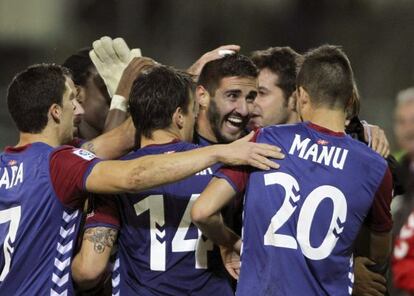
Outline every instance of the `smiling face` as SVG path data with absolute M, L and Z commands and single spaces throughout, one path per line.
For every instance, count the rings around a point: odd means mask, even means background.
M 226 143 L 234 141 L 241 137 L 249 120 L 249 105 L 253 103 L 257 95 L 257 79 L 252 77 L 241 77 L 234 76 L 222 78 L 215 92 L 214 96 L 211 97 L 207 113 L 207 116 L 213 133 L 218 143 Z
M 278 86 L 279 76 L 267 68 L 265 68 L 260 71 L 258 79 L 259 87 L 258 95 L 254 103 L 254 104 L 249 125 L 251 129 L 263 127 L 276 124 L 282 124 L 286 123 L 289 117 L 289 113 L 288 102 L 282 89 Z

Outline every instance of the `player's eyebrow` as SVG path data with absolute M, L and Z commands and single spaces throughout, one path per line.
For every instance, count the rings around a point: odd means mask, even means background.
M 223 93 L 226 95 L 234 94 L 237 95 L 241 95 L 242 91 L 238 89 L 230 89 L 228 90 L 227 90 Z

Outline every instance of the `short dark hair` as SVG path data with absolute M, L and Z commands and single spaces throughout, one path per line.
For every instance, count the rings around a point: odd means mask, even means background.
M 235 54 L 231 55 L 228 55 L 220 59 L 218 59 L 208 62 L 203 68 L 200 74 L 198 81 L 198 85 L 202 85 L 211 94 L 209 95 L 214 95 L 217 88 L 221 80 L 226 77 L 236 76 L 239 77 L 251 77 L 256 78 L 258 75 L 257 69 L 253 62 L 247 57 L 243 55 L 239 54 Z
M 91 70 L 94 66 L 91 59 L 89 55 L 90 47 L 86 47 L 81 49 L 77 52 L 69 57 L 64 61 L 63 66 L 69 69 L 72 73 L 73 80 L 76 85 L 81 86 L 85 86 L 88 78 L 91 74 Z
M 189 111 L 188 106 L 190 102 L 190 96 L 193 91 L 195 86 L 191 76 L 185 73 L 166 66 L 156 66 L 146 74 L 142 74 L 134 81 L 129 98 L 129 105 L 132 118 L 135 126 L 139 132 L 147 138 L 151 138 L 153 130 L 168 128 L 172 122 L 172 117 L 176 109 L 181 106 L 185 115 Z
M 53 64 L 38 64 L 29 67 L 15 76 L 8 88 L 7 101 L 9 111 L 19 131 L 27 133 L 40 133 L 46 127 L 48 120 L 48 111 L 52 104 L 57 104 L 62 106 L 63 95 L 65 91 L 65 86 L 66 78 L 71 76 L 69 70 L 61 66 Z
M 342 49 L 337 46 L 327 45 L 323 45 L 306 53 L 297 78 L 297 86 L 302 87 L 308 92 L 311 98 L 312 102 L 318 105 L 322 105 L 337 109 L 338 108 L 345 109 L 348 105 L 353 95 L 355 82 L 353 72 L 348 58 Z
M 296 88 L 296 78 L 300 64 L 301 59 L 301 55 L 289 47 L 272 47 L 265 50 L 254 51 L 251 56 L 253 61 L 259 70 L 267 68 L 271 71 L 278 76 L 278 80 L 277 85 L 282 89 L 284 96 L 286 100 L 292 95 Z

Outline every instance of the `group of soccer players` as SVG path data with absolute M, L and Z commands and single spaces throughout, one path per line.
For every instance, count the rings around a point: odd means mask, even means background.
M 237 45 L 223 46 L 205 54 L 185 72 L 142 57 L 139 49 L 130 50 L 123 40 L 104 37 L 65 61 L 65 67 L 48 64 L 34 65 L 19 73 L 10 84 L 7 96 L 9 111 L 20 133 L 19 144 L 6 148 L 0 158 L 0 241 L 3 246 L 0 258 L 0 295 L 73 295 L 80 293 L 103 295 L 258 295 L 382 295 L 386 292 L 385 274 L 388 267 L 392 221 L 390 210 L 393 180 L 385 158 L 389 152 L 387 141 L 380 128 L 361 124 L 357 117 L 360 102 L 350 61 L 340 47 L 324 45 L 301 55 L 288 47 L 277 47 L 254 52 L 250 58 L 241 54 Z M 73 138 L 75 133 L 85 139 Z

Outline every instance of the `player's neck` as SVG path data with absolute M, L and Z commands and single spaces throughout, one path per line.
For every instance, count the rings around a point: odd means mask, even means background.
M 55 133 L 49 129 L 45 128 L 41 133 L 36 133 L 36 134 L 20 132 L 19 138 L 19 142 L 16 145 L 16 147 L 24 146 L 32 143 L 39 142 L 45 143 L 53 147 L 56 147 L 62 145 L 62 144 L 59 139 L 59 136 Z
M 292 124 L 300 122 L 300 118 L 297 112 L 290 112 L 288 119 L 286 123 L 287 124 Z
M 146 136 L 141 136 L 141 147 L 143 147 L 151 145 L 156 145 L 169 143 L 173 141 L 178 139 L 181 140 L 181 136 L 179 132 L 174 130 L 156 130 L 151 134 L 151 138 L 145 137 Z
M 317 125 L 325 128 L 335 132 L 345 132 L 345 119 L 346 117 L 345 112 L 341 111 L 328 109 L 324 108 L 319 108 L 312 111 L 306 119 L 306 121 L 309 121 Z
M 196 130 L 198 134 L 209 141 L 209 142 L 216 143 L 218 142 L 216 137 L 211 127 L 211 125 L 207 117 L 207 113 L 205 112 L 200 112 L 198 116 L 197 121 Z

